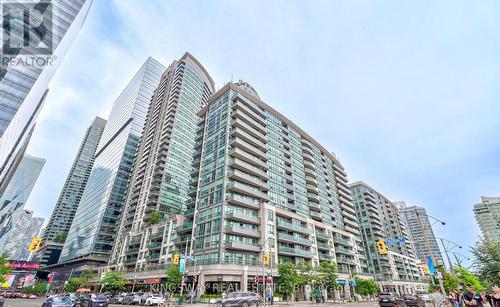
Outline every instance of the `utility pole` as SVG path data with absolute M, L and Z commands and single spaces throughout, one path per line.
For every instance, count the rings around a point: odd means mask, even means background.
M 445 247 L 444 243 L 443 238 L 440 238 L 441 243 L 445 252 L 448 262 L 450 266 L 449 268 L 450 272 L 450 273 L 454 274 L 454 270 L 453 265 L 450 258 L 448 253 L 448 249 Z

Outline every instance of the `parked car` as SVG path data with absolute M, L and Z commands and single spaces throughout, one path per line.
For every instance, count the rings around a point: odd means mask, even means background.
M 380 293 L 379 298 L 379 306 L 384 307 L 395 307 L 399 305 L 404 302 L 399 298 L 398 298 L 396 294 L 387 292 L 385 293 Z
M 55 296 L 47 299 L 42 305 L 42 307 L 74 307 L 74 304 L 69 297 L 65 296 Z
M 121 302 L 121 304 L 135 305 L 139 305 L 140 303 L 141 298 L 139 295 L 135 294 L 127 294 L 129 295 L 125 296 Z
M 146 298 L 145 305 L 149 306 L 162 304 L 166 301 L 165 300 L 161 295 L 157 294 L 154 294 Z
M 116 295 L 112 297 L 111 296 L 109 303 L 112 304 L 121 304 L 123 300 L 126 297 L 123 295 Z
M 425 301 L 419 297 L 420 296 L 407 294 L 403 296 L 403 298 L 405 306 L 410 307 L 425 307 Z
M 226 295 L 226 297 L 217 300 L 215 305 L 222 307 L 243 307 L 258 306 L 263 302 L 258 294 L 250 292 L 233 292 Z

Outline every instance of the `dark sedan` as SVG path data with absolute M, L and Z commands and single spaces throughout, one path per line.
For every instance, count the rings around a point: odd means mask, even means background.
M 405 306 L 410 307 L 423 307 L 425 306 L 425 302 L 419 297 L 420 296 L 407 294 L 403 296 L 403 298 Z

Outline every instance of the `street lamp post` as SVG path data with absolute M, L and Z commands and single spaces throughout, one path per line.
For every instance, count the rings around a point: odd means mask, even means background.
M 457 247 L 461 249 L 462 249 L 462 246 L 454 242 L 443 238 L 439 238 L 441 242 L 443 249 L 444 250 L 450 267 L 449 268 L 450 273 L 454 273 L 453 263 L 452 263 L 448 253 L 450 251 L 454 248 Z M 451 248 L 448 248 L 449 243 L 450 244 L 452 245 Z M 445 245 L 444 241 L 448 243 Z
M 266 302 L 266 298 L 265 294 L 266 290 L 266 281 L 265 266 L 264 261 L 265 247 L 269 240 L 275 238 L 271 235 L 262 243 L 260 247 L 261 249 L 262 270 L 262 274 L 263 280 L 262 279 L 263 285 L 263 291 L 262 289 L 263 297 L 263 303 L 265 306 Z M 269 260 L 272 261 L 272 259 Z M 271 274 L 272 276 L 272 271 Z

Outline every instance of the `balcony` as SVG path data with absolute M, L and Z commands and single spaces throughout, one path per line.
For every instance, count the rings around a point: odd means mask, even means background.
M 278 241 L 282 241 L 284 242 L 301 244 L 303 245 L 310 246 L 312 242 L 311 241 L 310 239 L 298 236 L 291 235 L 283 233 L 278 233 Z
M 232 128 L 231 132 L 231 136 L 238 137 L 242 139 L 247 142 L 253 146 L 254 146 L 265 152 L 267 149 L 266 144 L 260 139 L 256 138 L 240 128 Z
M 267 170 L 268 168 L 267 163 L 264 161 L 267 160 L 267 155 L 263 157 L 261 156 L 255 156 L 249 153 L 242 149 L 235 147 L 234 147 L 229 151 L 229 155 L 232 157 L 237 158 L 251 164 L 256 166 L 255 168 L 259 170 L 264 173 L 263 176 L 268 176 L 266 175 L 268 174 L 261 170 L 261 168 Z
M 228 171 L 228 177 L 232 179 L 237 180 L 246 184 L 249 184 L 265 191 L 269 189 L 266 183 L 259 178 L 252 176 L 241 171 L 236 169 L 235 169 Z
M 323 250 L 327 250 L 329 251 L 333 249 L 331 245 L 330 244 L 319 241 L 317 241 L 317 248 Z
M 258 230 L 254 230 L 250 228 L 244 228 L 237 226 L 233 225 L 225 228 L 225 232 L 228 233 L 240 235 L 257 238 L 260 238 L 260 233 Z
M 338 236 L 334 236 L 334 242 L 337 243 L 349 246 L 352 246 L 352 242 L 350 240 L 342 238 L 343 237 Z
M 310 194 L 310 193 L 306 196 L 308 196 L 308 200 L 312 202 L 319 203 L 320 201 L 319 196 L 314 194 Z
M 129 258 L 125 259 L 123 263 L 127 265 L 132 264 L 138 263 L 137 262 L 137 258 Z
M 355 255 L 355 251 L 351 249 L 343 248 L 345 247 L 336 246 L 335 248 L 335 252 L 340 254 Z
M 193 228 L 193 223 L 194 222 L 190 221 L 178 226 L 177 229 L 178 233 L 189 231 L 191 231 Z
M 148 243 L 148 248 L 151 249 L 160 249 L 162 244 L 160 243 L 150 243 L 149 245 Z
M 304 163 L 304 167 L 314 171 L 316 168 L 314 164 L 315 163 L 312 163 L 306 160 L 304 160 L 303 163 Z
M 330 240 L 330 238 L 329 234 L 325 231 L 316 231 L 316 237 L 328 240 L 329 238 Z
M 263 170 L 259 167 L 253 165 L 249 163 L 238 158 L 230 158 L 228 162 L 229 166 L 230 166 L 234 169 L 236 169 L 255 176 L 262 178 L 263 181 L 267 181 L 269 178 L 268 174 Z
M 318 189 L 316 185 L 310 184 L 306 184 L 307 191 L 310 193 L 312 193 L 316 195 L 318 195 Z
M 313 219 L 321 221 L 323 218 L 320 212 L 312 211 L 308 212 L 310 213 L 311 218 L 313 218 Z
M 260 139 L 265 139 L 265 136 L 266 132 L 262 131 L 251 126 L 250 124 L 239 118 L 236 118 L 232 120 L 231 124 L 235 127 L 237 127 L 245 131 L 250 134 L 254 137 Z
M 237 101 L 237 102 L 232 105 L 236 109 L 235 112 L 236 113 L 242 112 L 253 120 L 250 121 L 256 121 L 262 125 L 266 125 L 265 119 L 261 111 L 253 110 L 242 102 L 241 101 Z
M 311 210 L 319 212 L 321 211 L 320 206 L 318 203 L 315 203 L 311 202 L 308 204 L 310 209 Z
M 233 204 L 253 209 L 260 209 L 261 205 L 261 201 L 252 198 L 246 197 L 241 196 L 236 194 L 232 194 L 227 197 L 227 202 Z
M 329 254 L 327 254 L 319 253 L 318 256 L 320 260 L 326 260 L 330 261 L 334 258 Z
M 241 149 L 255 156 L 261 157 L 263 159 L 267 160 L 267 154 L 263 151 L 256 147 L 248 143 L 244 140 L 238 137 L 232 137 L 230 141 L 230 145 Z
M 259 252 L 261 251 L 261 247 L 257 245 L 240 242 L 229 242 L 225 243 L 225 245 L 226 250 L 227 249 L 245 251 L 255 252 Z
M 307 258 L 312 258 L 312 252 L 308 250 L 305 250 L 297 248 L 293 248 L 279 245 L 278 248 L 278 253 L 281 254 L 292 256 L 295 256 Z
M 254 128 L 263 132 L 264 134 L 266 131 L 266 122 L 256 121 L 245 113 L 239 110 L 235 110 L 237 111 L 232 112 L 231 116 L 234 118 L 238 118 L 243 120 L 247 123 Z
M 312 178 L 316 179 L 317 177 L 316 173 L 315 171 L 308 168 L 305 168 L 304 171 L 306 176 L 312 177 Z
M 300 232 L 302 233 L 309 234 L 310 232 L 309 228 L 307 227 L 296 225 L 285 220 L 278 219 L 277 222 L 277 227 L 280 228 L 289 230 L 294 231 Z
M 246 222 L 254 224 L 260 224 L 260 218 L 256 216 L 252 216 L 234 212 L 233 212 L 226 214 L 226 216 L 225 217 L 232 220 Z
M 244 184 L 237 182 L 233 182 L 228 184 L 228 190 L 236 192 L 242 194 L 244 194 L 267 201 L 269 200 L 269 196 L 265 193 L 260 190 Z

